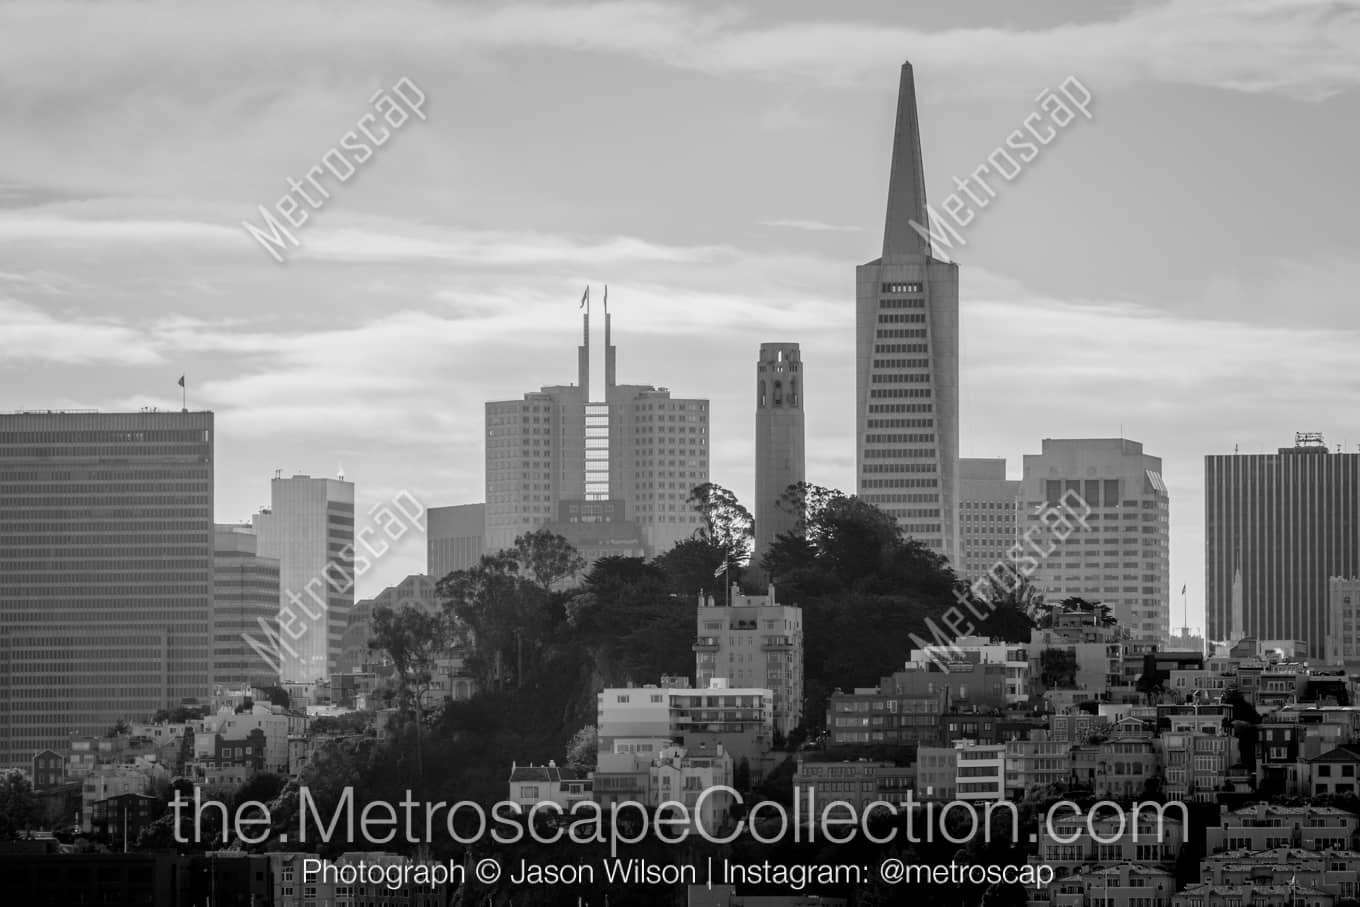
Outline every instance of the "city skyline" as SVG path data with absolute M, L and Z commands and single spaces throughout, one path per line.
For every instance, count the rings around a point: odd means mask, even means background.
M 584 284 L 610 282 L 625 355 L 648 380 L 713 399 L 712 477 L 752 504 L 749 359 L 763 339 L 797 340 L 819 376 L 807 399 L 808 480 L 853 491 L 853 313 L 847 269 L 876 255 L 900 61 L 915 63 L 930 197 L 942 200 L 1031 109 L 1035 95 L 1075 73 L 1092 90 L 1096 128 L 1066 133 L 967 228 L 967 245 L 949 251 L 960 264 L 961 456 L 1019 458 L 1045 437 L 1132 437 L 1160 455 L 1173 499 L 1170 586 L 1189 585 L 1190 625 L 1203 626 L 1203 455 L 1276 449 L 1302 430 L 1323 430 L 1332 444 L 1360 442 L 1360 426 L 1337 414 L 1358 388 L 1347 364 L 1360 319 L 1349 304 L 1356 194 L 1339 151 L 1354 141 L 1359 73 L 1318 19 L 1285 3 L 1241 9 L 1168 4 L 1132 12 L 1114 4 L 1046 3 L 997 19 L 998 6 L 920 8 L 910 29 L 890 4 L 866 4 L 852 22 L 821 24 L 810 9 L 757 10 L 733 21 L 707 21 L 698 7 L 664 5 L 637 11 L 561 7 L 559 34 L 588 34 L 578 45 L 513 27 L 515 7 L 484 14 L 402 4 L 399 28 L 372 18 L 363 49 L 334 20 L 248 4 L 211 24 L 167 10 L 160 24 L 186 77 L 169 83 L 128 54 L 100 53 L 110 34 L 140 46 L 125 3 L 73 16 L 37 9 L 0 37 L 0 68 L 21 90 L 3 103 L 16 126 L 0 189 L 0 309 L 14 342 L 6 350 L 0 409 L 179 409 L 178 375 L 188 373 L 188 406 L 217 413 L 217 521 L 242 522 L 264 503 L 263 481 L 277 469 L 355 480 L 359 515 L 403 486 L 428 507 L 481 499 L 480 403 L 568 374 L 575 300 Z M 409 75 L 429 96 L 429 121 L 404 131 L 307 228 L 287 266 L 275 265 L 238 225 L 352 126 L 373 90 Z M 259 42 L 305 33 L 330 57 L 306 79 L 226 65 Z M 424 544 L 401 544 L 361 581 L 364 596 L 424 568 Z M 88 53 L 96 76 L 46 72 L 39 55 L 55 34 Z M 155 135 L 155 153 L 125 154 L 127 134 Z M 1263 210 L 1291 212 L 1288 229 L 1260 229 Z M 957 53 L 980 36 L 989 53 Z

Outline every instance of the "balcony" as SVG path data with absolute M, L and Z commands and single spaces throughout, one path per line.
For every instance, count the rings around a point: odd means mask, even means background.
M 762 643 L 762 651 L 778 651 L 792 649 L 795 645 L 794 641 L 791 637 L 785 636 L 766 636 Z
M 696 638 L 692 648 L 695 651 L 715 651 L 720 647 L 718 638 L 710 636 L 701 636 Z

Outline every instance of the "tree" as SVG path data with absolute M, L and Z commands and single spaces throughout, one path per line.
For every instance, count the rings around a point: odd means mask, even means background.
M 20 833 L 29 829 L 38 821 L 40 814 L 38 799 L 34 796 L 31 783 L 25 773 L 18 769 L 11 769 L 0 772 L 0 840 L 10 840 L 16 838 Z
M 750 558 L 754 537 L 754 518 L 748 509 L 739 501 L 734 493 L 720 485 L 709 482 L 695 487 L 690 492 L 686 503 L 700 515 L 703 522 L 697 536 L 711 543 L 723 552 L 729 564 L 736 565 L 745 564 Z
M 267 700 L 271 705 L 280 706 L 286 709 L 291 707 L 291 698 L 287 691 L 278 685 L 274 685 L 261 690 Z
M 119 717 L 115 722 L 105 733 L 105 738 L 113 738 L 130 732 L 131 727 L 128 721 L 124 718 Z
M 1047 648 L 1040 653 L 1040 683 L 1046 689 L 1071 689 L 1076 687 L 1077 660 L 1075 653 L 1069 649 Z
M 977 634 L 996 638 L 1012 643 L 1028 643 L 1036 625 L 1032 616 L 1043 601 L 1043 596 L 1026 576 L 1012 574 L 1004 581 L 990 574 L 968 588 L 964 593 L 974 600 L 981 598 L 978 609 L 986 612 L 986 617 L 978 623 Z
M 530 659 L 550 640 L 558 621 L 550 608 L 555 599 L 545 588 L 522 575 L 521 563 L 514 551 L 502 551 L 482 556 L 479 563 L 468 569 L 451 573 L 438 582 L 435 590 L 442 600 L 445 618 L 453 638 L 470 652 L 466 663 L 482 689 L 502 689 L 512 675 L 522 682 L 521 671 L 526 657 Z
M 595 725 L 587 725 L 576 732 L 568 744 L 566 752 L 566 765 L 583 772 L 596 769 L 598 757 L 598 733 Z
M 370 648 L 385 652 L 392 661 L 400 706 L 404 711 L 412 707 L 412 688 L 418 690 L 429 683 L 436 656 L 447 647 L 446 627 L 441 616 L 408 604 L 397 611 L 386 605 L 379 606 L 372 613 Z
M 724 550 L 712 541 L 702 538 L 692 538 L 679 541 L 668 551 L 654 559 L 653 563 L 666 577 L 667 591 L 693 603 L 695 595 L 702 590 L 720 590 L 723 585 L 722 570 L 725 554 Z M 733 580 L 739 579 L 737 573 L 729 572 L 729 578 Z M 723 595 L 719 594 L 715 596 L 721 603 Z
M 586 567 L 586 562 L 566 538 L 547 529 L 541 529 L 518 536 L 515 540 L 514 553 L 522 567 L 536 583 L 546 592 L 559 582 L 574 576 Z

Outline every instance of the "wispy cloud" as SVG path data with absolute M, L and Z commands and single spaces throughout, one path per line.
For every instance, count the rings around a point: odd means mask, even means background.
M 832 224 L 810 219 L 774 219 L 762 221 L 762 225 L 775 227 L 814 232 L 858 232 L 862 229 L 857 226 Z
M 257 0 L 223 6 L 151 0 L 90 4 L 28 0 L 7 5 L 7 25 L 0 39 L 0 69 L 28 105 L 90 84 L 124 91 L 130 81 L 156 81 L 158 97 L 216 91 L 216 80 L 163 79 L 165 71 L 243 75 L 238 61 L 247 56 L 266 77 L 286 58 L 288 73 L 367 69 L 376 60 L 402 59 L 413 65 L 473 66 L 479 55 L 524 49 L 634 56 L 665 65 L 719 74 L 801 78 L 844 83 L 872 76 L 907 57 L 944 73 L 943 82 L 966 73 L 972 86 L 1002 87 L 1001 74 L 1077 72 L 1105 86 L 1148 80 L 1320 99 L 1360 83 L 1360 11 L 1352 0 L 1180 0 L 1136 7 L 1110 20 L 1039 27 L 918 29 L 887 20 L 768 22 L 753 14 L 663 2 L 519 3 L 456 6 L 411 0 L 376 7 L 353 0 L 337 4 L 307 0 L 282 6 Z M 245 82 L 233 92 L 231 103 L 239 108 L 269 106 L 288 90 L 279 82 L 271 93 Z M 78 73 L 53 72 L 50 38 L 60 33 L 64 57 L 82 62 Z

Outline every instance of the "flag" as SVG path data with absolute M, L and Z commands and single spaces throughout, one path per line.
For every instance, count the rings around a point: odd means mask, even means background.
M 185 387 L 185 375 L 181 375 L 177 383 L 181 388 Z
M 1187 590 L 1187 585 L 1183 585 L 1182 591 L 1182 595 L 1185 595 Z
M 728 562 L 725 560 L 714 572 L 714 577 L 724 576 L 728 571 Z
M 579 308 L 585 308 L 589 300 L 589 286 L 587 286 L 584 292 Z

